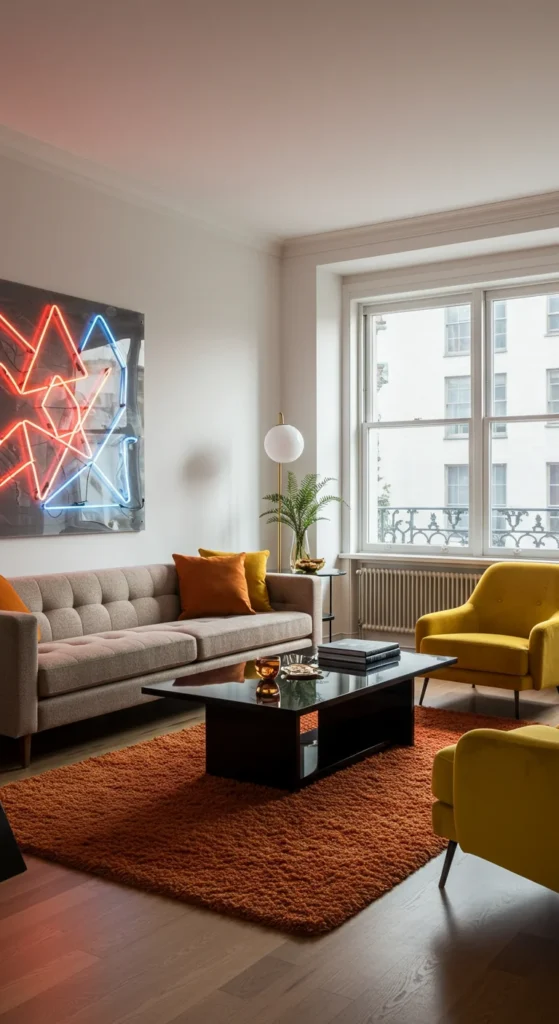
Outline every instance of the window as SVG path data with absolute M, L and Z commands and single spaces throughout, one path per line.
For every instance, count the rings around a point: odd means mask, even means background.
M 502 301 L 495 301 L 493 304 L 493 341 L 495 353 L 507 351 L 507 323 L 506 302 Z
M 559 333 L 559 295 L 551 295 L 548 297 L 547 308 L 547 334 Z
M 445 309 L 445 355 L 468 355 L 470 351 L 471 327 L 470 305 L 451 306 Z
M 449 528 L 456 531 L 460 535 L 467 535 L 469 523 L 469 465 L 445 465 L 445 514 Z
M 470 376 L 465 376 L 445 377 L 445 417 L 449 419 L 470 418 Z M 468 423 L 448 425 L 446 429 L 446 438 L 463 437 L 468 438 Z
M 499 545 L 502 539 L 502 535 L 507 529 L 507 519 L 504 510 L 507 504 L 507 464 L 492 464 L 492 479 L 491 483 L 492 491 L 492 519 L 493 543 Z
M 548 504 L 550 507 L 548 517 L 548 530 L 554 534 L 559 534 L 559 463 L 550 463 L 548 466 Z M 557 506 L 557 512 L 553 511 L 553 506 Z
M 559 369 L 547 369 L 547 411 L 552 414 L 556 414 L 559 413 Z
M 494 378 L 494 393 L 493 408 L 495 416 L 506 417 L 507 413 L 507 373 L 495 373 Z M 493 437 L 506 437 L 507 432 L 506 423 L 500 422 L 493 422 L 492 427 Z
M 359 551 L 395 551 L 412 554 L 445 553 L 451 545 L 474 556 L 512 554 L 539 559 L 559 558 L 559 430 L 547 430 L 548 423 L 559 426 L 559 349 L 556 367 L 549 368 L 549 342 L 544 344 L 549 287 L 559 299 L 559 280 L 550 286 L 477 288 L 456 294 L 384 300 L 362 305 L 359 389 L 354 400 L 362 414 L 359 438 Z M 507 349 L 495 337 L 503 337 L 506 313 Z M 446 354 L 449 347 L 458 361 L 450 364 Z

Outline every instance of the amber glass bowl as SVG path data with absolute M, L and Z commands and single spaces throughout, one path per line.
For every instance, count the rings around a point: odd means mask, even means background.
M 280 692 L 276 679 L 279 673 L 281 665 L 281 661 L 279 657 L 263 657 L 256 660 L 254 664 L 257 673 L 261 680 L 256 689 L 256 698 L 262 700 L 279 700 Z

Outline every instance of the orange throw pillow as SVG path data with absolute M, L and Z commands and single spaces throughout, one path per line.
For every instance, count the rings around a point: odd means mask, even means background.
M 6 578 L 0 575 L 0 610 L 10 612 L 20 612 L 30 614 L 30 611 Z M 40 631 L 38 628 L 38 638 L 40 641 Z
M 206 558 L 174 554 L 173 557 L 178 574 L 181 603 L 181 612 L 180 619 L 233 615 L 244 615 L 255 614 L 250 603 L 244 567 L 245 553 L 229 557 L 214 557 Z

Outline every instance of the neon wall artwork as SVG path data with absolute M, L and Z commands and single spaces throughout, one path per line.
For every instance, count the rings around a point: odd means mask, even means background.
M 141 531 L 144 527 L 143 425 L 144 319 L 141 313 L 0 280 L 0 537 Z

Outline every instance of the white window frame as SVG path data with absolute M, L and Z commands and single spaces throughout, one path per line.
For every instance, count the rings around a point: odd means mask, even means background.
M 378 298 L 373 302 L 357 302 L 360 348 L 358 363 L 360 428 L 359 435 L 358 470 L 359 485 L 358 542 L 359 550 L 366 554 L 404 554 L 413 560 L 415 556 L 455 555 L 499 559 L 559 560 L 559 550 L 527 548 L 517 550 L 494 546 L 492 542 L 491 467 L 493 461 L 491 445 L 504 434 L 494 435 L 493 423 L 505 424 L 523 422 L 541 422 L 559 426 L 559 414 L 546 413 L 511 416 L 495 416 L 493 409 L 493 372 L 495 355 L 492 340 L 492 301 L 504 301 L 524 296 L 542 296 L 559 295 L 559 282 L 557 278 L 510 287 L 481 286 L 445 293 L 444 288 L 416 298 L 399 299 L 391 296 L 385 302 Z M 454 423 L 469 424 L 468 448 L 469 452 L 469 542 L 467 546 L 371 543 L 367 539 L 367 526 L 369 519 L 367 477 L 369 439 L 373 431 L 409 427 L 416 429 L 432 426 L 446 427 Z M 375 422 L 373 415 L 374 402 L 368 383 L 370 362 L 375 358 L 368 332 L 372 317 L 399 311 L 462 305 L 471 302 L 470 370 L 471 386 L 471 417 L 458 419 L 417 419 L 388 422 Z M 498 452 L 494 452 L 496 463 L 500 463 Z

